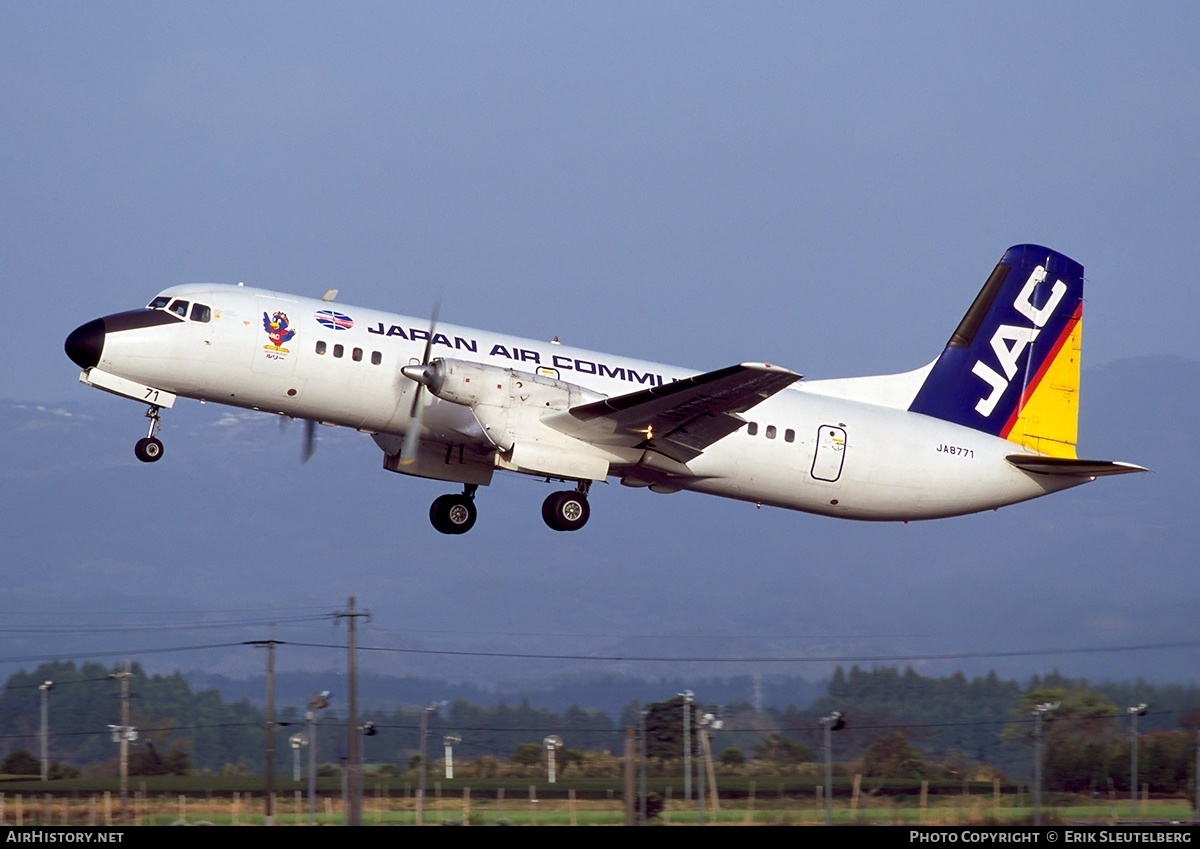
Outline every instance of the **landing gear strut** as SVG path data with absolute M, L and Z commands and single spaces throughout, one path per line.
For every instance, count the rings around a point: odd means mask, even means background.
M 161 458 L 163 453 L 163 443 L 155 436 L 160 423 L 159 407 L 151 404 L 145 415 L 150 421 L 147 436 L 138 440 L 135 446 L 135 455 L 138 460 L 147 463 L 155 462 Z
M 477 518 L 477 509 L 474 502 L 474 496 L 478 485 L 466 484 L 462 494 L 449 494 L 443 495 L 434 500 L 430 508 L 429 517 L 434 528 L 441 533 L 451 535 L 464 534 L 472 528 Z
M 581 481 L 575 490 L 558 491 L 547 497 L 542 505 L 542 515 L 545 522 L 551 529 L 558 531 L 577 531 L 586 524 L 590 515 L 587 493 L 590 488 L 590 481 Z

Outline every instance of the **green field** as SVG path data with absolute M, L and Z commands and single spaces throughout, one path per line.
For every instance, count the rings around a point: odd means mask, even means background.
M 625 822 L 620 783 L 609 778 L 550 785 L 512 780 L 494 781 L 478 780 L 448 788 L 432 782 L 425 801 L 425 825 L 618 825 Z M 135 824 L 262 825 L 265 816 L 259 777 L 134 779 L 130 784 L 130 808 Z M 932 795 L 923 804 L 918 794 L 840 796 L 834 800 L 833 819 L 836 824 L 888 825 L 1027 825 L 1033 820 L 1027 794 L 986 792 Z M 121 823 L 119 795 L 113 780 L 9 783 L 0 784 L 0 825 L 108 825 Z M 725 825 L 823 825 L 825 811 L 814 786 L 770 781 L 735 788 L 720 798 L 720 810 L 707 810 L 706 823 Z M 1043 825 L 1088 822 L 1110 824 L 1131 821 L 1133 810 L 1128 798 L 1097 798 L 1054 794 L 1047 795 L 1042 814 Z M 369 784 L 364 795 L 363 820 L 364 825 L 416 825 L 416 796 L 410 784 Z M 669 797 L 661 814 L 650 822 L 661 826 L 694 825 L 699 821 L 698 803 L 683 804 L 678 788 L 657 781 L 650 788 Z M 284 782 L 287 786 L 275 795 L 274 820 L 276 825 L 308 825 L 308 799 L 293 782 Z M 1151 799 L 1140 805 L 1142 822 L 1192 822 L 1190 799 Z M 323 781 L 318 791 L 317 824 L 341 824 L 344 816 L 337 781 Z

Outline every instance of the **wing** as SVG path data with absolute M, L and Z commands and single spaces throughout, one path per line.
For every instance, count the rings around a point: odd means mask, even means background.
M 554 429 L 581 440 L 599 444 L 631 446 L 651 449 L 682 463 L 690 461 L 710 445 L 741 427 L 746 421 L 739 415 L 801 378 L 800 374 L 771 365 L 749 363 L 732 366 L 663 385 L 578 406 L 546 417 L 543 422 Z

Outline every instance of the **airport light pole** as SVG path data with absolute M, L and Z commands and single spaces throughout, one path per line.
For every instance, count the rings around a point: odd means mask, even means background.
M 639 824 L 644 827 L 647 823 L 647 759 L 646 718 L 648 713 L 647 709 L 643 708 L 639 711 L 640 755 L 640 771 Z M 1200 732 L 1198 732 L 1198 752 L 1200 752 Z M 1198 754 L 1198 763 L 1200 763 L 1200 754 Z M 1200 805 L 1198 805 L 1197 811 L 1200 812 Z M 1198 786 L 1200 786 L 1200 778 L 1198 778 Z M 1200 771 L 1196 774 L 1200 777 Z
M 289 736 L 289 744 L 293 751 L 293 781 L 299 782 L 301 777 L 301 750 L 308 746 L 308 739 L 306 735 L 302 733 L 296 733 Z
M 556 783 L 556 763 L 555 754 L 558 749 L 564 746 L 562 738 L 557 735 L 547 735 L 542 742 L 547 754 L 548 783 Z
M 1131 721 L 1130 731 L 1131 737 L 1131 800 L 1133 808 L 1133 819 L 1136 824 L 1140 819 L 1140 798 L 1138 790 L 1138 744 L 1137 717 L 1146 715 L 1148 708 L 1147 704 L 1143 703 L 1126 709 Z
M 704 825 L 707 818 L 707 792 L 711 792 L 713 796 L 713 812 L 718 810 L 715 773 L 713 766 L 709 730 L 720 730 L 723 726 L 723 721 L 712 713 L 704 713 L 699 718 L 697 722 L 700 744 L 701 763 L 698 772 L 699 786 L 698 791 L 700 824 Z
M 420 721 L 420 754 L 418 791 L 417 802 L 417 825 L 424 825 L 424 809 L 427 766 L 427 752 L 428 718 L 430 714 L 435 714 L 445 702 L 431 704 L 421 710 Z
M 309 755 L 308 786 L 309 825 L 315 825 L 316 815 L 315 797 L 316 793 L 317 723 L 318 711 L 329 706 L 329 699 L 332 695 L 331 691 L 325 690 L 317 693 L 307 704 L 306 718 L 308 725 Z
M 683 700 L 684 776 L 684 785 L 685 801 L 691 801 L 692 795 L 691 790 L 692 768 L 690 733 L 690 707 L 694 699 L 694 691 L 686 690 L 678 694 Z
M 445 735 L 443 738 L 445 770 L 445 778 L 449 780 L 453 779 L 453 745 L 463 742 L 461 736 L 455 735 Z
M 1041 826 L 1042 787 L 1043 781 L 1042 770 L 1044 755 L 1042 724 L 1047 714 L 1060 706 L 1059 702 L 1038 704 L 1031 710 L 1035 720 L 1034 737 L 1034 826 Z
M 826 825 L 832 825 L 832 732 L 842 730 L 845 726 L 844 712 L 834 711 L 828 716 L 821 718 L 820 723 L 824 728 L 824 779 L 825 811 Z
M 41 778 L 43 782 L 48 781 L 49 757 L 48 745 L 49 729 L 48 700 L 48 691 L 53 688 L 53 681 L 47 680 L 38 686 L 41 696 L 40 752 L 41 756 Z

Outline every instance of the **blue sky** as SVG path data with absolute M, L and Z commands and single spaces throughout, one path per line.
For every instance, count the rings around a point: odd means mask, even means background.
M 309 294 L 337 286 L 346 302 L 422 314 L 441 298 L 444 319 L 706 369 L 744 360 L 774 360 L 813 377 L 904 370 L 932 360 L 1003 249 L 1022 240 L 1044 243 L 1079 259 L 1088 270 L 1087 357 L 1094 364 L 1143 353 L 1191 354 L 1197 231 L 1200 67 L 1192 41 L 1200 12 L 1187 3 L 928 4 L 358 3 L 55 4 L 18 2 L 0 9 L 3 276 L 10 311 L 23 317 L 7 336 L 18 365 L 0 377 L 0 393 L 21 399 L 70 394 L 75 369 L 60 352 L 65 332 L 91 317 L 145 303 L 160 288 L 184 281 L 236 281 Z
M 1151 353 L 1196 359 L 1191 346 L 1200 298 L 1191 276 L 1200 263 L 1200 61 L 1195 46 L 1200 7 L 1190 3 L 269 3 L 10 3 L 0 4 L 0 266 L 8 323 L 0 397 L 44 402 L 83 397 L 61 343 L 70 329 L 94 317 L 143 305 L 161 288 L 190 281 L 238 282 L 310 295 L 339 287 L 341 302 L 424 315 L 440 300 L 442 320 L 707 370 L 747 360 L 775 362 L 815 378 L 909 370 L 934 359 L 1005 248 L 1038 241 L 1074 257 L 1088 270 L 1084 368 Z M 423 514 L 436 486 L 380 475 L 373 445 L 333 443 L 302 471 L 287 472 L 288 491 L 315 512 L 303 522 L 256 499 L 235 522 L 243 553 L 268 529 L 308 543 L 303 574 L 321 590 L 288 603 L 326 604 L 356 593 L 383 615 L 382 592 L 408 628 L 506 631 L 547 615 L 547 632 L 656 633 L 654 596 L 612 620 L 641 572 L 694 578 L 673 612 L 695 610 L 697 630 L 728 606 L 732 631 L 759 620 L 782 632 L 932 635 L 920 648 L 943 652 L 1030 618 L 1020 644 L 1087 644 L 1097 633 L 1046 624 L 1121 620 L 1112 640 L 1131 642 L 1148 622 L 1164 640 L 1194 614 L 1193 580 L 1171 571 L 1145 586 L 1112 562 L 1094 597 L 1071 599 L 1072 578 L 1088 572 L 1070 554 L 1118 535 L 1135 550 L 1140 527 L 1120 525 L 1130 499 L 1148 510 L 1160 491 L 1151 475 L 984 516 L 917 527 L 849 525 L 688 496 L 666 499 L 609 488 L 585 535 L 548 535 L 536 516 L 542 490 L 509 479 L 489 493 L 490 518 L 452 548 L 430 530 Z M 104 504 L 107 527 L 134 529 L 150 509 L 200 510 L 171 502 L 181 491 L 214 507 L 252 489 L 262 470 L 222 468 L 176 435 L 160 475 L 139 477 L 143 502 Z M 122 535 L 90 552 L 93 569 L 147 577 L 160 569 Z M 1143 453 L 1114 451 L 1114 434 L 1090 430 L 1084 380 L 1081 451 L 1146 463 Z M 141 409 L 106 398 L 103 430 L 140 436 Z M 265 586 L 246 603 L 264 605 L 297 573 L 286 563 L 256 564 Z M 591 605 L 544 582 L 545 574 L 596 575 Z M 246 566 L 229 544 L 206 538 L 205 555 L 236 581 Z M 122 441 L 119 457 L 88 457 L 123 480 L 143 473 Z M 181 429 L 214 424 L 222 414 L 193 405 L 170 413 Z M 153 589 L 189 597 L 189 580 L 170 572 Z M 989 552 L 985 577 L 963 570 L 964 554 Z M 1036 561 L 1049 538 L 1059 559 L 1050 579 Z M 926 601 L 940 595 L 941 618 L 927 630 Z M 366 552 L 334 572 L 319 569 L 346 552 Z M 1171 570 L 1187 559 L 1173 525 Z M 293 442 L 264 449 L 291 464 Z M 371 528 L 353 540 L 338 532 L 355 521 Z M 340 498 L 321 527 L 331 482 Z M 86 480 L 108 488 L 101 466 Z

